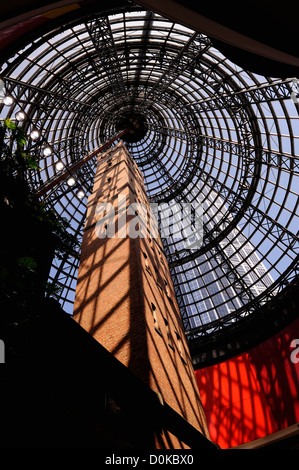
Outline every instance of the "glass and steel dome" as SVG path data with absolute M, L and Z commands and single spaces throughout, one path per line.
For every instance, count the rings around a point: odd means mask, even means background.
M 143 174 L 148 195 L 152 203 L 175 202 L 178 208 L 184 203 L 203 207 L 203 230 L 201 246 L 191 250 L 173 235 L 163 239 L 187 337 L 190 342 L 215 336 L 248 317 L 274 299 L 298 274 L 299 109 L 294 94 L 296 83 L 293 77 L 286 79 L 265 77 L 247 71 L 231 62 L 214 47 L 212 39 L 130 2 L 113 9 L 74 15 L 52 28 L 45 26 L 43 34 L 38 32 L 1 63 L 1 74 L 7 93 L 14 99 L 1 106 L 1 118 L 14 118 L 21 110 L 26 117 L 18 115 L 27 134 L 37 130 L 41 135 L 29 138 L 30 151 L 38 156 L 40 169 L 27 175 L 30 183 L 37 191 L 48 188 L 41 197 L 60 214 L 71 222 L 71 229 L 80 241 L 85 220 L 86 200 L 92 189 L 97 158 L 92 158 L 73 173 L 73 186 L 58 178 L 62 173 L 92 153 L 129 123 L 137 123 L 138 131 L 124 138 L 127 147 Z M 65 311 L 71 314 L 75 293 L 79 254 L 75 252 L 72 257 L 54 260 L 49 277 L 62 287 L 58 299 Z

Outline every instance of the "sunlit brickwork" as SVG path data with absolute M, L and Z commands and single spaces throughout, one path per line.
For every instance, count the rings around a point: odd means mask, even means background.
M 86 221 L 83 238 L 74 309 L 74 319 L 119 360 L 129 368 L 158 394 L 160 400 L 164 401 L 207 437 L 208 433 L 189 352 L 184 335 L 180 314 L 160 236 L 152 237 L 148 218 L 144 237 L 136 237 L 124 236 L 124 227 L 119 222 L 126 212 L 126 228 L 128 233 L 128 225 L 141 223 L 138 214 L 128 214 L 128 206 L 140 202 L 149 207 L 141 172 L 121 141 L 117 146 L 99 157 L 93 192 L 88 200 Z M 103 212 L 99 213 L 98 204 L 110 202 L 115 209 L 115 236 L 99 237 L 99 227 L 108 231 L 111 227 L 111 222 Z M 157 437 L 157 447 L 185 447 L 172 436 L 163 434 Z M 124 207 L 118 208 L 118 195 L 126 198 Z

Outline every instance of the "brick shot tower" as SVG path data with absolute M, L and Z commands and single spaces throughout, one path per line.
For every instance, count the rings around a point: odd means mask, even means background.
M 99 156 L 93 191 L 88 200 L 86 220 L 83 237 L 74 308 L 74 319 L 103 346 L 146 384 L 157 393 L 160 400 L 165 402 L 205 436 L 209 436 L 191 360 L 185 338 L 181 319 L 167 262 L 164 253 L 161 240 L 157 230 L 153 233 L 154 221 L 149 215 L 149 203 L 145 190 L 142 174 L 128 152 L 124 144 L 120 142 L 114 148 Z M 187 447 L 172 435 L 162 436 L 156 444 L 156 448 L 181 448 Z M 141 214 L 140 207 L 148 209 L 145 213 Z

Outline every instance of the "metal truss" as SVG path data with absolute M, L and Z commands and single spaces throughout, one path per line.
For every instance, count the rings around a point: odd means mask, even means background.
M 5 84 L 7 92 L 12 95 L 17 102 L 23 105 L 29 105 L 41 110 L 51 112 L 56 109 L 73 113 L 86 114 L 92 112 L 93 106 L 90 104 L 72 98 L 63 90 L 60 92 L 56 92 L 39 87 L 10 77 L 5 77 Z
M 195 259 L 201 254 L 218 244 L 231 230 L 242 217 L 249 221 L 253 226 L 257 227 L 265 233 L 271 234 L 283 244 L 285 248 L 291 251 L 296 255 L 299 247 L 299 235 L 291 232 L 268 214 L 264 212 L 258 207 L 244 198 L 241 194 L 234 191 L 209 174 L 202 175 L 204 183 L 209 184 L 209 181 L 212 182 L 214 190 L 222 194 L 228 204 L 230 196 L 233 198 L 233 203 L 229 208 L 229 214 L 233 214 L 234 218 L 228 220 L 228 224 L 225 228 L 223 219 L 209 231 L 206 237 L 204 237 L 202 247 L 195 252 L 191 253 L 187 253 L 183 250 L 176 252 L 169 261 L 170 267 L 178 266 Z
M 255 104 L 259 104 L 281 100 L 285 100 L 290 98 L 290 85 L 294 79 L 287 79 L 257 87 L 253 87 L 234 92 L 226 93 L 221 93 L 221 95 L 216 97 L 211 97 L 191 104 L 197 109 L 198 112 L 211 110 L 215 110 L 224 108 L 240 106 L 244 106 L 244 100 L 250 105 Z
M 97 63 L 99 74 L 101 68 L 103 68 L 108 77 L 109 83 L 115 96 L 124 96 L 126 92 L 125 86 L 114 41 L 108 17 L 105 15 L 101 15 L 90 21 L 86 22 L 86 27 L 97 53 Z
M 239 321 L 252 315 L 256 314 L 260 311 L 260 307 L 257 309 L 257 304 L 265 306 L 273 302 L 284 290 L 286 286 L 291 285 L 298 282 L 299 270 L 299 258 L 297 258 L 288 271 L 288 272 L 284 279 L 279 280 L 268 290 L 255 299 L 255 302 L 245 304 L 244 306 L 237 311 L 213 322 L 210 322 L 209 325 L 203 325 L 186 331 L 186 335 L 188 339 L 189 343 L 191 343 L 196 340 L 203 341 L 205 337 L 214 336 L 212 335 L 218 336 L 220 332 L 235 325 Z
M 166 91 L 175 80 L 179 76 L 186 70 L 193 70 L 203 54 L 208 50 L 211 45 L 210 40 L 198 33 L 194 33 L 190 38 L 183 46 L 178 53 L 169 64 L 167 69 L 153 86 L 149 88 L 141 105 L 142 109 L 146 109 L 151 105 L 150 102 L 151 98 L 157 99 L 162 98 Z

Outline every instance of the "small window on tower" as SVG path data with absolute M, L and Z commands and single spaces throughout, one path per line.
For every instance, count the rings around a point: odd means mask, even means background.
M 176 342 L 178 350 L 178 351 L 182 360 L 184 364 L 187 364 L 184 353 L 183 349 L 182 342 L 180 335 L 176 332 L 175 331 L 176 337 Z
M 167 334 L 168 344 L 169 347 L 174 350 L 173 339 L 171 334 L 168 320 L 164 317 L 163 317 Z
M 152 275 L 149 265 L 148 261 L 148 257 L 146 253 L 145 252 L 141 252 L 143 253 L 143 255 L 145 262 L 145 267 L 147 272 L 151 275 Z
M 162 333 L 159 326 L 157 316 L 156 306 L 152 303 L 151 304 L 151 309 L 153 317 L 154 323 L 154 327 L 157 333 L 162 336 Z
M 156 283 L 158 287 L 162 290 L 162 287 L 160 283 L 159 275 L 159 271 L 156 265 L 154 265 L 154 267 L 156 278 Z
M 170 291 L 167 280 L 165 278 L 164 281 L 166 295 L 171 303 L 173 302 L 172 299 L 170 292 Z

